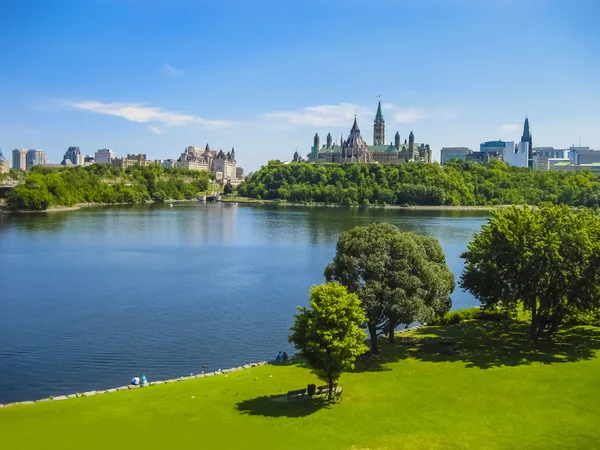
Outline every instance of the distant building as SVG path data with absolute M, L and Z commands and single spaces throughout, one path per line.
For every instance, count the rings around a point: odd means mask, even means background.
M 541 157 L 552 158 L 560 158 L 558 159 L 568 158 L 568 150 L 564 149 L 556 149 L 553 147 L 535 147 L 533 150 L 534 160 L 536 155 Z
M 397 131 L 393 141 L 389 145 L 385 143 L 385 122 L 382 112 L 381 103 L 379 102 L 373 126 L 373 145 L 368 145 L 362 136 L 355 117 L 348 139 L 340 138 L 339 144 L 335 143 L 330 133 L 327 136 L 325 145 L 321 147 L 319 135 L 315 134 L 309 160 L 315 163 L 342 163 L 346 164 L 361 163 L 402 163 L 410 161 L 432 162 L 432 156 L 429 145 L 415 143 L 413 131 L 409 135 L 408 142 L 401 143 L 400 135 Z
M 124 170 L 129 167 L 137 165 L 140 166 L 149 166 L 156 163 L 156 162 L 152 160 L 148 160 L 146 154 L 139 154 L 137 155 L 129 154 L 124 158 L 116 158 L 111 161 L 111 163 L 114 167 L 118 167 Z
M 572 163 L 576 165 L 589 164 L 600 162 L 600 151 L 596 150 L 593 150 L 588 147 L 578 147 L 572 146 L 569 150 L 568 156 Z
M 116 158 L 116 153 L 113 151 L 109 149 L 100 149 L 95 152 L 95 163 L 106 163 L 111 164 L 112 160 Z
M 244 169 L 241 167 L 236 167 L 236 178 L 241 179 L 245 178 L 244 177 Z
M 13 169 L 27 171 L 27 149 L 14 149 L 12 152 L 12 157 Z
M 568 161 L 564 161 L 555 164 L 551 169 L 561 172 L 572 172 L 585 171 L 583 170 L 589 171 L 593 173 L 600 174 L 600 162 L 589 164 L 574 164 Z
M 440 161 L 442 165 L 453 159 L 467 160 L 467 156 L 473 153 L 471 149 L 464 147 L 443 147 L 440 152 L 441 158 L 440 156 Z
M 30 170 L 33 166 L 38 165 L 44 165 L 48 163 L 47 158 L 45 152 L 41 150 L 37 149 L 31 149 L 27 151 L 26 164 L 27 170 Z
M 4 173 L 8 173 L 10 169 L 10 165 L 8 159 L 5 158 L 3 154 L 1 147 L 0 149 L 0 174 Z
M 234 148 L 229 152 L 223 152 L 223 150 L 211 150 L 209 144 L 206 144 L 205 148 L 194 146 L 187 147 L 174 165 L 174 167 L 201 171 L 212 171 L 215 175 L 217 181 L 224 184 L 230 182 L 232 185 L 239 184 L 236 173 L 237 165 Z
M 87 154 L 84 158 L 84 165 L 87 166 L 95 163 L 95 159 L 94 156 L 88 155 Z
M 507 142 L 504 149 L 503 158 L 504 162 L 512 166 L 521 167 L 525 168 L 529 166 L 529 142 L 525 141 L 520 141 L 516 146 L 511 142 Z
M 63 159 L 61 163 L 64 166 L 71 165 L 80 166 L 84 165 L 84 158 L 79 147 L 69 147 L 65 153 Z M 71 164 L 67 164 L 69 160 Z
M 521 143 L 523 143 L 527 142 L 528 144 L 528 160 L 532 160 L 533 154 L 532 134 L 530 133 L 528 117 L 525 118 L 523 133 L 521 139 Z
M 567 158 L 556 158 L 545 156 L 542 154 L 536 154 L 534 152 L 532 168 L 537 171 L 547 171 L 553 169 L 556 164 L 561 163 L 570 163 L 570 160 Z

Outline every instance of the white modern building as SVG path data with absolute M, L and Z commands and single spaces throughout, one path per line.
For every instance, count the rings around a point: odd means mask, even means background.
M 95 163 L 108 163 L 110 164 L 116 157 L 116 152 L 113 151 L 109 149 L 100 149 L 95 152 L 95 158 L 94 156 Z
M 600 162 L 600 150 L 593 150 L 588 147 L 577 147 L 573 146 L 569 148 L 568 156 L 572 163 L 577 165 L 586 164 L 592 164 Z
M 453 159 L 467 160 L 468 155 L 472 154 L 472 150 L 468 148 L 464 147 L 443 147 L 440 152 L 440 162 L 442 165 Z
M 506 142 L 504 148 L 502 157 L 505 163 L 509 164 L 516 167 L 528 167 L 529 142 L 525 141 L 526 142 L 521 141 L 515 146 L 514 142 Z

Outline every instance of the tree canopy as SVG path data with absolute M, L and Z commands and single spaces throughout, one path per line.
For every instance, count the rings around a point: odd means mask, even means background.
M 538 204 L 548 202 L 579 206 L 594 206 L 600 204 L 600 176 L 587 171 L 563 173 L 555 171 L 538 171 L 506 165 L 501 161 L 493 161 L 486 165 L 455 160 L 443 166 L 413 162 L 393 165 L 383 164 L 339 164 L 281 163 L 273 160 L 244 181 L 238 188 L 239 195 L 259 199 L 274 199 L 293 202 L 317 202 L 350 205 L 388 204 L 401 205 L 478 205 Z
M 152 200 L 156 201 L 192 199 L 200 192 L 208 190 L 210 181 L 215 178 L 212 173 L 177 169 L 163 169 L 158 163 L 146 167 L 132 166 L 124 171 L 106 164 L 95 164 L 85 167 L 69 167 L 57 169 L 40 166 L 33 167 L 23 183 L 11 190 L 7 196 L 7 206 L 14 210 L 44 210 L 51 206 L 71 206 L 81 203 L 138 203 Z
M 310 308 L 299 307 L 299 311 L 295 316 L 295 322 L 289 339 L 302 354 L 319 379 L 327 382 L 329 386 L 329 399 L 331 400 L 334 385 L 339 379 L 343 372 L 353 369 L 356 358 L 368 349 L 364 343 L 366 336 L 360 326 L 365 320 L 360 301 L 356 295 L 347 292 L 346 288 L 336 283 L 329 283 L 313 287 L 310 292 Z
M 462 256 L 465 260 L 465 268 L 461 278 L 461 286 L 477 297 L 485 308 L 500 306 L 512 311 L 520 304 L 531 313 L 530 338 L 536 340 L 540 332 L 546 328 L 555 331 L 567 313 L 592 309 L 598 306 L 600 301 L 600 246 L 600 214 L 588 209 L 574 210 L 565 206 L 544 204 L 539 207 L 512 207 L 496 211 L 493 217 L 474 238 Z
M 395 328 L 400 324 L 409 324 L 415 321 L 426 321 L 446 313 L 451 307 L 450 293 L 454 290 L 454 276 L 447 267 L 443 251 L 439 243 L 435 238 L 408 232 L 402 232 L 396 227 L 388 223 L 379 223 L 356 227 L 341 234 L 336 247 L 336 254 L 332 263 L 326 267 L 325 276 L 328 281 L 336 281 L 347 287 L 349 292 L 356 293 L 360 299 L 366 315 L 372 353 L 378 351 L 377 336 L 383 332 L 387 332 L 389 340 L 393 340 Z

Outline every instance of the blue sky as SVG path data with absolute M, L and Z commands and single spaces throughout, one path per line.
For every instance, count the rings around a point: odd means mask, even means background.
M 377 96 L 381 95 L 386 123 L 386 140 L 391 141 L 397 130 L 404 140 L 412 130 L 418 142 L 430 143 L 437 160 L 441 146 L 467 146 L 476 150 L 482 140 L 519 140 L 525 114 L 529 116 L 535 146 L 564 147 L 579 143 L 600 149 L 600 3 L 596 0 L 553 1 L 549 0 L 289 1 L 229 1 L 55 0 L 51 1 L 0 0 L 0 144 L 6 156 L 16 147 L 44 149 L 52 162 L 59 162 L 68 146 L 77 145 L 88 155 L 100 148 L 111 148 L 119 154 L 146 152 L 150 158 L 176 158 L 188 144 L 227 149 L 235 146 L 238 163 L 252 171 L 270 159 L 290 159 L 295 150 L 307 155 L 316 131 L 323 142 L 328 131 L 336 138 L 348 134 L 355 112 L 364 137 L 370 144 Z

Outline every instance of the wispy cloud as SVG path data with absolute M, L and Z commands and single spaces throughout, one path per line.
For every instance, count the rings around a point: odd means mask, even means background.
M 351 122 L 355 114 L 359 116 L 369 114 L 371 110 L 362 106 L 350 103 L 342 103 L 338 105 L 322 105 L 305 107 L 295 111 L 280 111 L 266 114 L 266 118 L 270 120 L 279 120 L 293 125 L 318 127 L 322 126 L 337 127 L 346 127 L 351 126 Z
M 175 68 L 169 64 L 165 64 L 161 67 L 161 71 L 166 74 L 171 74 L 171 75 L 183 73 L 184 72 L 180 70 Z
M 520 130 L 521 125 L 519 124 L 504 124 L 500 126 L 500 129 L 504 132 L 508 133 L 509 132 L 515 132 Z
M 194 115 L 162 110 L 161 108 L 151 107 L 145 106 L 141 104 L 123 103 L 104 103 L 96 101 L 79 101 L 77 102 L 67 102 L 68 106 L 78 109 L 96 113 L 120 117 L 133 122 L 144 123 L 153 123 L 160 124 L 165 127 L 186 126 L 197 126 L 204 129 L 214 129 L 225 128 L 232 125 L 232 122 L 221 120 L 210 120 Z M 156 130 L 165 131 L 155 126 L 150 128 L 154 133 L 161 134 Z
M 328 127 L 350 127 L 355 114 L 360 118 L 369 118 L 370 121 L 375 114 L 375 107 L 368 107 L 351 103 L 342 103 L 338 105 L 322 105 L 306 107 L 292 111 L 279 111 L 266 114 L 266 119 L 280 121 L 292 125 L 301 126 Z M 392 123 L 411 123 L 426 119 L 451 120 L 458 116 L 458 111 L 439 109 L 429 111 L 421 107 L 399 108 L 392 104 L 382 104 L 384 117 Z
M 149 129 L 156 134 L 160 135 L 163 134 L 164 130 L 158 127 L 154 126 L 149 126 Z

